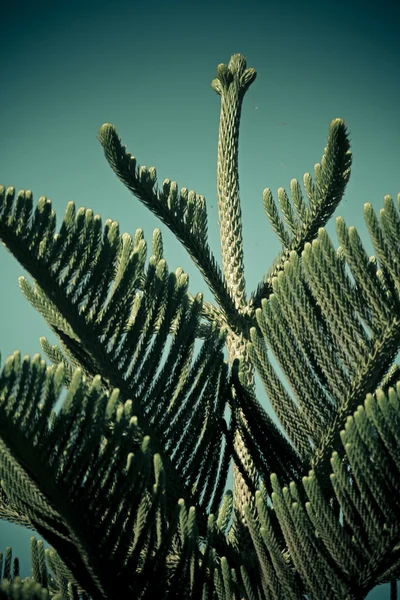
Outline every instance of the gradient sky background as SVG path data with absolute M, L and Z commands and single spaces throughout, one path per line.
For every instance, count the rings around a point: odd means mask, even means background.
M 301 179 L 321 159 L 331 119 L 341 116 L 348 124 L 354 156 L 352 174 L 344 199 L 335 214 L 343 216 L 348 226 L 355 224 L 370 255 L 372 251 L 363 218 L 363 204 L 370 201 L 378 212 L 387 193 L 395 198 L 400 189 L 400 56 L 398 40 L 399 14 L 396 1 L 381 0 L 367 3 L 350 0 L 316 2 L 236 0 L 198 3 L 187 1 L 121 1 L 16 2 L 0 11 L 2 25 L 0 123 L 0 184 L 33 191 L 36 202 L 42 194 L 51 198 L 60 221 L 69 200 L 120 223 L 120 233 L 141 227 L 150 246 L 153 228 L 162 228 L 166 259 L 171 270 L 180 266 L 190 274 L 191 293 L 202 291 L 207 300 L 213 300 L 194 264 L 168 230 L 124 188 L 109 168 L 96 137 L 98 129 L 105 121 L 115 124 L 125 144 L 141 165 L 157 167 L 159 183 L 166 177 L 207 197 L 210 245 L 219 259 L 219 243 L 216 202 L 216 161 L 220 98 L 209 86 L 220 62 L 227 64 L 232 53 L 241 52 L 259 75 L 247 93 L 243 104 L 240 143 L 240 178 L 247 291 L 254 290 L 281 247 L 263 211 L 262 190 L 269 186 L 275 195 L 280 186 L 288 190 L 291 178 Z M 25 272 L 8 252 L 0 247 L 0 348 L 3 360 L 16 349 L 31 354 L 41 351 L 39 336 L 56 341 L 43 320 L 20 294 L 17 277 Z M 0 525 L 0 550 L 10 544 L 21 560 L 21 576 L 30 575 L 29 538 L 32 533 L 2 521 Z M 388 585 L 372 590 L 368 599 L 388 598 Z M 337 246 L 334 217 L 326 228 Z M 264 391 L 258 386 L 260 400 L 265 403 Z

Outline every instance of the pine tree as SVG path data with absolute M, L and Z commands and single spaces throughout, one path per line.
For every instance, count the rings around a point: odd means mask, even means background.
M 0 187 L 0 239 L 34 279 L 33 286 L 21 276 L 20 289 L 56 333 L 59 346 L 41 338 L 41 347 L 50 361 L 14 353 L 5 362 L 0 378 L 0 517 L 38 532 L 53 548 L 45 551 L 42 542 L 31 537 L 33 577 L 20 581 L 18 561 L 7 547 L 0 590 L 0 598 L 112 599 L 139 598 L 286 600 L 362 599 L 377 584 L 391 581 L 391 597 L 396 598 L 396 580 L 400 575 L 400 375 L 395 359 L 400 345 L 399 208 L 388 195 L 378 218 L 369 203 L 364 206 L 365 218 L 377 257 L 368 257 L 356 230 L 337 217 L 336 224 L 340 246 L 336 251 L 324 228 L 343 196 L 351 168 L 351 150 L 344 121 L 332 120 L 321 162 L 304 179 L 305 196 L 297 179 L 291 180 L 289 193 L 278 189 L 278 207 L 269 188 L 262 193 L 266 214 L 283 248 L 254 293 L 246 294 L 238 174 L 238 139 L 242 100 L 257 74 L 238 53 L 219 66 L 212 87 L 221 97 L 217 176 L 218 212 L 222 257 L 222 271 L 208 244 L 206 198 L 165 179 L 159 188 L 155 168 L 140 167 L 121 142 L 114 126 L 105 123 L 98 133 L 107 160 L 119 179 L 170 229 L 190 254 L 215 297 L 215 305 L 189 293 L 188 276 L 180 269 L 171 273 L 164 258 L 161 231 L 154 230 L 150 260 L 142 231 L 120 235 L 118 224 L 69 203 L 59 232 L 49 198 L 41 197 L 34 209 L 32 192 Z M 282 426 L 279 430 L 256 397 L 256 373 Z M 225 491 L 229 464 L 233 463 L 233 492 Z M 64 388 L 69 391 L 58 413 L 54 408 Z M 277 376 L 272 354 L 287 382 Z

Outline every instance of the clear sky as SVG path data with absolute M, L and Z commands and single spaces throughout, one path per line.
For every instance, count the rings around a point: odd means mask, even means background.
M 60 222 L 69 199 L 103 216 L 119 220 L 121 232 L 142 228 L 150 248 L 152 229 L 162 228 L 166 259 L 171 270 L 181 266 L 190 276 L 191 293 L 202 291 L 207 300 L 213 300 L 195 266 L 169 231 L 125 189 L 108 166 L 96 136 L 99 127 L 106 122 L 113 123 L 130 151 L 141 165 L 156 166 L 160 183 L 166 177 L 207 197 L 210 243 L 216 256 L 220 258 L 216 200 L 216 161 L 220 98 L 209 86 L 220 62 L 227 64 L 232 53 L 242 53 L 259 74 L 246 95 L 243 105 L 239 157 L 247 293 L 254 290 L 281 247 L 270 227 L 262 205 L 262 190 L 269 186 L 275 195 L 280 186 L 288 190 L 291 178 L 301 179 L 321 159 L 331 119 L 341 116 L 348 124 L 354 156 L 352 174 L 344 199 L 335 214 L 343 216 L 348 226 L 355 225 L 372 254 L 363 217 L 363 203 L 370 202 L 378 212 L 387 193 L 395 198 L 400 189 L 400 93 L 399 10 L 397 0 L 303 2 L 289 1 L 151 1 L 14 2 L 0 9 L 2 32 L 0 59 L 2 90 L 0 101 L 0 184 L 32 190 L 36 201 L 44 194 L 52 200 Z M 31 354 L 41 351 L 39 336 L 55 340 L 40 315 L 22 298 L 16 278 L 25 272 L 10 254 L 0 247 L 0 348 L 3 360 L 16 349 Z M 29 573 L 28 533 L 3 522 L 0 526 L 2 549 L 9 544 L 22 561 L 22 576 Z M 369 594 L 370 600 L 388 597 L 387 585 Z M 334 217 L 327 228 L 337 246 Z M 265 403 L 262 388 L 258 388 L 261 401 Z

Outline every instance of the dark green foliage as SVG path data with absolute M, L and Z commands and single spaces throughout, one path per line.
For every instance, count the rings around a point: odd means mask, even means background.
M 34 209 L 32 192 L 0 187 L 0 240 L 33 277 L 33 285 L 21 276 L 20 289 L 57 335 L 59 346 L 40 338 L 50 366 L 39 355 L 22 357 L 18 351 L 6 359 L 0 375 L 0 517 L 35 530 L 53 546 L 45 551 L 42 542 L 31 537 L 32 579 L 20 580 L 18 563 L 8 547 L 1 561 L 0 598 L 75 600 L 135 598 L 247 600 L 357 600 L 378 584 L 391 581 L 391 598 L 395 597 L 400 566 L 400 380 L 395 358 L 400 346 L 399 210 L 388 196 L 378 218 L 369 204 L 365 205 L 365 217 L 377 257 L 368 257 L 355 229 L 336 219 L 340 248 L 336 251 L 323 227 L 338 205 L 350 175 L 351 155 L 346 126 L 340 118 L 331 122 L 326 147 L 313 179 L 304 175 L 305 201 L 299 182 L 292 180 L 289 195 L 280 187 L 276 206 L 269 188 L 264 191 L 265 212 L 284 247 L 267 275 L 247 302 L 244 276 L 237 157 L 241 102 L 256 73 L 236 54 L 227 65 L 220 65 L 212 87 L 222 96 L 217 181 L 224 270 L 220 270 L 208 245 L 206 199 L 166 179 L 158 190 L 155 168 L 140 167 L 122 145 L 113 125 L 103 125 L 98 135 L 109 163 L 123 183 L 169 227 L 186 248 L 215 295 L 215 306 L 189 293 L 188 276 L 180 269 L 171 274 L 164 258 L 161 231 L 155 230 L 148 261 L 143 231 L 120 235 L 118 224 L 69 203 L 58 233 L 50 200 L 42 196 Z M 254 373 L 258 373 L 283 430 L 278 429 L 255 396 Z M 225 491 L 228 470 L 233 463 L 234 491 Z M 287 385 L 278 376 L 269 356 L 272 351 Z M 68 391 L 59 412 L 54 409 L 64 389 Z

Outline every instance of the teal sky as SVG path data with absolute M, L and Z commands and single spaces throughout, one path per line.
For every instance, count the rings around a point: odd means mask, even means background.
M 108 166 L 96 136 L 99 127 L 106 122 L 113 123 L 130 151 L 141 165 L 156 166 L 160 183 L 166 177 L 207 197 L 210 245 L 220 259 L 216 199 L 216 163 L 220 97 L 210 88 L 219 62 L 227 64 L 232 53 L 242 53 L 258 76 L 245 96 L 242 114 L 239 157 L 246 281 L 248 294 L 255 288 L 281 247 L 270 227 L 262 205 L 262 190 L 270 186 L 276 200 L 278 187 L 288 189 L 291 178 L 302 179 L 322 157 L 330 121 L 339 116 L 347 122 L 353 151 L 353 169 L 345 197 L 334 216 L 343 215 L 347 225 L 356 225 L 369 253 L 373 254 L 363 217 L 363 203 L 370 202 L 378 212 L 387 193 L 395 198 L 400 189 L 400 57 L 398 34 L 400 12 L 396 0 L 365 3 L 351 0 L 321 2 L 269 1 L 166 2 L 106 1 L 94 3 L 74 0 L 67 2 L 18 2 L 0 10 L 2 25 L 0 123 L 0 184 L 32 190 L 36 202 L 43 194 L 51 199 L 60 221 L 69 200 L 119 222 L 121 232 L 134 233 L 140 226 L 150 247 L 152 231 L 158 226 L 162 230 L 166 257 L 170 270 L 182 267 L 190 276 L 191 293 L 202 292 L 207 300 L 213 300 L 195 266 L 170 232 L 124 188 Z M 42 318 L 20 294 L 17 277 L 25 272 L 10 254 L 0 248 L 0 348 L 3 360 L 16 349 L 28 355 L 41 351 L 39 337 L 43 335 L 56 342 Z M 30 570 L 28 541 L 30 534 L 3 521 L 0 526 L 1 550 L 10 544 L 21 559 L 23 576 Z M 368 599 L 388 598 L 387 585 L 372 591 Z M 334 217 L 326 228 L 337 247 Z M 265 403 L 264 391 L 259 387 L 260 400 Z

